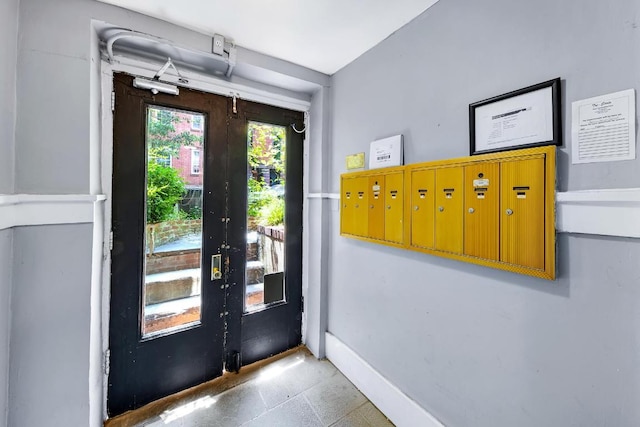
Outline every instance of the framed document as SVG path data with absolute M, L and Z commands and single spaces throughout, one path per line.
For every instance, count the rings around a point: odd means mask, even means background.
M 552 80 L 471 104 L 469 106 L 470 155 L 547 145 L 562 145 L 560 78 Z

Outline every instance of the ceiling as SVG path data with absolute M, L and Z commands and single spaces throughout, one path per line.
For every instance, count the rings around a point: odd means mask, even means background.
M 219 34 L 234 41 L 236 45 L 281 59 L 330 75 L 334 73 L 383 40 L 434 4 L 437 0 L 313 0 L 239 0 L 235 1 L 207 0 L 99 0 L 179 25 L 208 35 Z

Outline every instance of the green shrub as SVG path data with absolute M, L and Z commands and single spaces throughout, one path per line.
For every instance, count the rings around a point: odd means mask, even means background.
M 185 192 L 185 185 L 183 179 L 179 176 L 178 171 L 170 167 L 160 165 L 152 161 L 148 163 L 147 180 L 147 223 L 151 224 L 161 222 L 170 219 L 174 213 L 175 206 L 181 199 Z
M 262 225 L 267 225 L 272 226 L 279 225 L 284 223 L 285 209 L 285 203 L 284 199 L 275 197 L 267 204 L 261 208 L 259 218 L 259 223 Z
M 165 221 L 179 221 L 184 220 L 191 219 L 188 213 L 182 210 L 173 208 L 175 209 L 167 216 L 167 217 L 162 220 Z
M 193 206 L 187 213 L 186 211 L 187 217 L 187 219 L 193 219 L 191 220 L 201 219 L 202 217 L 202 208 L 199 206 Z

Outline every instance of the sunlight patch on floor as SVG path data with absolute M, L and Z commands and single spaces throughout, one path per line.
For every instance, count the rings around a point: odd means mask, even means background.
M 164 424 L 168 424 L 176 420 L 184 417 L 198 410 L 202 409 L 206 409 L 210 407 L 218 400 L 210 396 L 206 396 L 180 406 L 174 409 L 165 411 L 160 417 L 164 423 Z
M 271 380 L 281 375 L 288 370 L 302 363 L 304 363 L 304 359 L 300 357 L 296 357 L 296 360 L 283 366 L 272 366 L 267 368 L 262 372 L 260 374 L 258 378 L 260 382 L 263 382 Z

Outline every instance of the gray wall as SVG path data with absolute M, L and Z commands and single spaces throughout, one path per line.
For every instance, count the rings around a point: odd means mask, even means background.
M 551 282 L 339 237 L 339 214 L 333 211 L 329 255 L 329 330 L 392 382 L 448 426 L 515 426 L 640 425 L 640 336 L 637 331 L 640 318 L 640 240 L 559 235 L 559 280 Z M 415 20 L 336 74 L 333 79 L 333 105 L 331 190 L 337 193 L 346 155 L 368 150 L 370 140 L 400 133 L 405 135 L 405 162 L 410 163 L 468 155 L 468 104 L 483 99 L 560 76 L 563 80 L 565 144 L 559 154 L 560 190 L 600 188 L 640 187 L 640 160 L 575 166 L 570 164 L 570 102 L 628 88 L 640 89 L 640 3 L 636 0 L 603 1 L 442 0 Z
M 0 194 L 12 192 L 14 179 L 13 175 L 14 167 L 14 145 L 16 94 L 15 84 L 16 80 L 16 58 L 18 14 L 18 0 L 5 0 L 0 3 L 0 40 L 3 40 L 0 44 Z
M 8 395 L 9 353 L 10 323 L 10 315 L 11 311 L 10 302 L 11 297 L 12 257 L 12 252 L 13 230 L 0 230 L 0 426 L 5 426 L 7 418 Z
M 0 194 L 12 193 L 14 184 L 14 148 L 16 91 L 15 87 L 16 75 L 17 30 L 18 20 L 18 0 L 9 0 L 0 2 L 0 66 Z M 13 230 L 0 230 L 0 426 L 5 426 L 7 417 L 9 357 L 10 313 L 12 242 Z
M 89 350 L 90 324 L 87 314 L 90 298 L 92 224 L 76 225 L 21 227 L 15 229 L 14 263 L 15 289 L 12 299 L 13 317 L 12 321 L 9 426 L 82 426 L 89 425 L 87 414 L 89 410 Z

